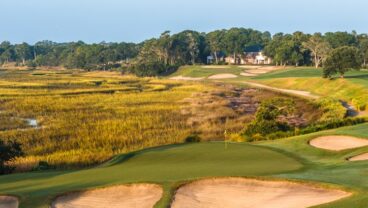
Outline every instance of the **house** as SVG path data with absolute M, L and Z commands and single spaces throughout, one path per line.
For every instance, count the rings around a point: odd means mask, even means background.
M 234 60 L 234 56 L 229 56 L 225 58 L 225 62 L 229 64 L 233 64 L 242 65 L 251 64 L 255 65 L 262 64 L 270 64 L 272 63 L 272 59 L 264 55 L 261 50 L 257 50 L 259 51 L 246 51 L 242 54 L 235 57 L 235 59 Z
M 207 64 L 213 64 L 214 62 L 214 57 L 212 56 L 207 56 Z

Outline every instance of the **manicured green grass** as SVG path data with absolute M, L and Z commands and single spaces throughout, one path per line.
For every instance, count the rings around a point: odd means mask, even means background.
M 125 183 L 149 182 L 153 183 L 168 184 L 205 177 L 216 176 L 262 176 L 284 172 L 294 171 L 302 168 L 302 164 L 293 158 L 267 148 L 244 144 L 228 144 L 226 149 L 224 143 L 216 142 L 211 143 L 204 143 L 166 146 L 155 148 L 120 156 L 102 167 L 78 171 L 53 171 L 34 173 L 17 174 L 0 177 L 0 193 L 19 195 L 22 200 L 21 207 L 46 207 L 54 196 L 70 191 L 102 186 Z
M 21 207 L 47 207 L 54 196 L 71 191 L 129 183 L 142 183 L 146 182 L 162 184 L 165 190 L 164 197 L 156 207 L 167 207 L 175 187 L 181 183 L 199 178 L 219 176 L 260 176 L 320 182 L 342 186 L 354 193 L 352 197 L 320 207 L 364 207 L 368 202 L 368 162 L 347 162 L 345 158 L 368 151 L 368 147 L 338 152 L 328 151 L 315 148 L 307 144 L 309 140 L 318 136 L 327 135 L 344 134 L 366 138 L 368 134 L 368 124 L 356 126 L 321 132 L 313 134 L 272 141 L 260 142 L 254 145 L 246 144 L 228 144 L 227 149 L 224 143 L 220 142 L 174 145 L 159 147 L 119 156 L 113 160 L 99 167 L 95 168 L 77 171 L 48 171 L 9 175 L 0 177 L 0 193 L 19 195 L 22 201 Z
M 308 67 L 310 68 L 296 68 L 283 70 L 275 71 L 270 73 L 262 74 L 256 77 L 255 77 L 251 79 L 258 80 L 272 79 L 283 78 L 322 78 L 322 73 L 323 75 L 322 69 L 318 69 L 312 68 Z M 347 80 L 352 82 L 352 83 L 365 85 L 363 86 L 368 87 L 368 71 L 364 70 L 360 71 L 350 71 L 346 73 L 345 78 Z M 338 80 L 339 76 L 337 75 L 333 77 Z
M 274 148 L 281 149 L 289 153 L 299 155 L 304 161 L 305 167 L 304 171 L 275 175 L 278 177 L 289 179 L 305 180 L 310 181 L 317 181 L 335 184 L 351 189 L 356 193 L 354 196 L 332 204 L 328 206 L 326 205 L 320 207 L 344 208 L 349 207 L 366 207 L 368 203 L 368 161 L 352 162 L 347 161 L 346 158 L 368 152 L 368 147 L 359 148 L 351 150 L 347 150 L 339 152 L 329 151 L 315 148 L 309 145 L 308 141 L 319 136 L 326 135 L 349 135 L 364 138 L 368 138 L 368 123 L 351 127 L 348 127 L 301 136 L 274 141 L 261 142 L 260 145 L 263 145 Z
M 298 68 L 296 69 L 290 69 L 283 71 L 278 71 L 262 75 L 252 78 L 253 81 L 279 88 L 300 90 L 312 92 L 311 93 L 325 97 L 330 97 L 346 101 L 350 103 L 358 109 L 359 108 L 362 110 L 367 109 L 368 103 L 368 70 L 355 71 L 351 71 L 346 74 L 344 79 L 340 78 L 336 76 L 332 79 L 326 79 L 322 78 L 322 70 L 309 68 L 309 69 Z
M 206 66 L 202 66 L 197 65 L 195 66 L 185 66 L 181 67 L 178 71 L 171 75 L 172 76 L 180 76 L 178 75 L 189 77 L 208 77 L 212 75 L 224 73 L 229 73 L 233 74 L 238 75 L 246 69 L 242 68 L 241 68 L 237 66 L 226 65 L 221 68 L 205 68 Z M 220 66 L 215 66 L 218 67 L 222 67 Z M 207 66 L 208 67 L 210 67 L 211 66 Z

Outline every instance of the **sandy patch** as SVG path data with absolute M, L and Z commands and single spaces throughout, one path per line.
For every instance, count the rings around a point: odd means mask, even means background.
M 18 208 L 19 204 L 18 199 L 16 197 L 8 196 L 0 196 L 0 208 Z
M 162 195 L 163 191 L 161 187 L 157 185 L 149 184 L 138 184 L 134 185 L 125 185 L 106 188 L 83 192 L 73 193 L 58 197 L 52 204 L 51 208 L 119 208 L 123 207 L 136 208 L 152 208 L 160 199 Z
M 244 72 L 239 75 L 247 77 L 252 77 L 257 76 L 257 74 L 247 73 L 248 72 Z
M 264 181 L 252 179 L 230 178 L 224 179 L 208 179 L 194 182 L 179 188 L 175 196 L 172 206 L 172 208 L 205 208 L 209 207 L 214 208 L 256 208 L 303 208 L 327 203 L 350 196 L 351 194 L 344 191 L 320 188 L 314 186 L 297 183 L 276 181 Z
M 205 66 L 202 66 L 202 68 L 209 69 L 225 69 L 229 68 L 229 66 L 219 65 L 209 65 Z
M 239 66 L 239 68 L 251 69 L 255 69 L 262 68 L 262 66 Z
M 191 81 L 198 81 L 204 79 L 204 77 L 197 77 L 199 78 L 191 77 L 186 77 L 179 75 L 181 76 L 171 77 L 170 80 L 176 80 Z
M 368 139 L 362 139 L 354 137 L 348 136 L 322 136 L 324 137 L 319 137 L 314 139 L 310 141 L 310 145 L 311 145 L 318 148 L 336 151 L 340 151 L 343 150 L 356 148 L 366 146 L 368 146 Z
M 223 79 L 236 78 L 237 76 L 238 75 L 230 74 L 215 74 L 217 75 L 213 75 L 209 77 L 207 78 L 209 79 Z
M 352 157 L 347 160 L 351 161 L 361 161 L 368 160 L 368 153 L 366 153 Z

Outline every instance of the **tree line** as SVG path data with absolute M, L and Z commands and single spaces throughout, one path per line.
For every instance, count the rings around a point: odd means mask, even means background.
M 5 64 L 9 62 L 15 62 L 19 65 L 38 66 L 63 66 L 67 68 L 75 68 L 104 70 L 114 68 L 118 68 L 142 76 L 152 76 L 165 73 L 169 73 L 181 65 L 194 64 L 206 64 L 208 55 L 214 57 L 214 64 L 224 64 L 224 57 L 230 56 L 236 58 L 243 55 L 245 51 L 262 51 L 273 60 L 273 64 L 280 65 L 308 66 L 313 65 L 317 68 L 329 63 L 328 58 L 334 53 L 346 56 L 355 66 L 350 68 L 355 68 L 367 65 L 368 53 L 368 35 L 351 32 L 334 32 L 309 34 L 298 31 L 291 34 L 277 33 L 272 36 L 270 32 L 262 32 L 254 29 L 238 28 L 218 30 L 207 33 L 201 33 L 196 31 L 188 30 L 173 34 L 168 31 L 163 32 L 158 38 L 154 38 L 138 43 L 109 43 L 87 44 L 83 42 L 57 43 L 49 41 L 42 41 L 32 45 L 25 43 L 15 44 L 5 41 L 0 44 L 0 63 Z M 334 72 L 340 71 L 334 65 Z M 341 67 L 343 68 L 350 67 L 352 65 Z M 328 78 L 330 73 L 325 73 Z M 352 58 L 357 59 L 352 62 Z

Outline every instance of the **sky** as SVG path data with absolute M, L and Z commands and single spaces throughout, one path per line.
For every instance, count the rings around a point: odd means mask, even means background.
M 301 31 L 309 33 L 335 31 L 350 31 L 355 30 L 359 33 L 368 33 L 368 16 L 366 12 L 368 5 L 368 0 L 230 0 L 113 0 L 0 0 L 0 41 L 6 40 L 16 43 L 24 42 L 33 43 L 42 40 L 51 40 L 57 42 L 65 42 L 81 40 L 88 43 L 97 43 L 102 41 L 111 42 L 139 42 L 153 37 L 157 37 L 164 31 L 168 30 L 174 33 L 188 29 L 206 32 L 218 29 L 227 29 L 233 27 L 253 28 L 263 31 L 269 31 L 273 34 L 278 32 L 291 33 L 295 31 Z

